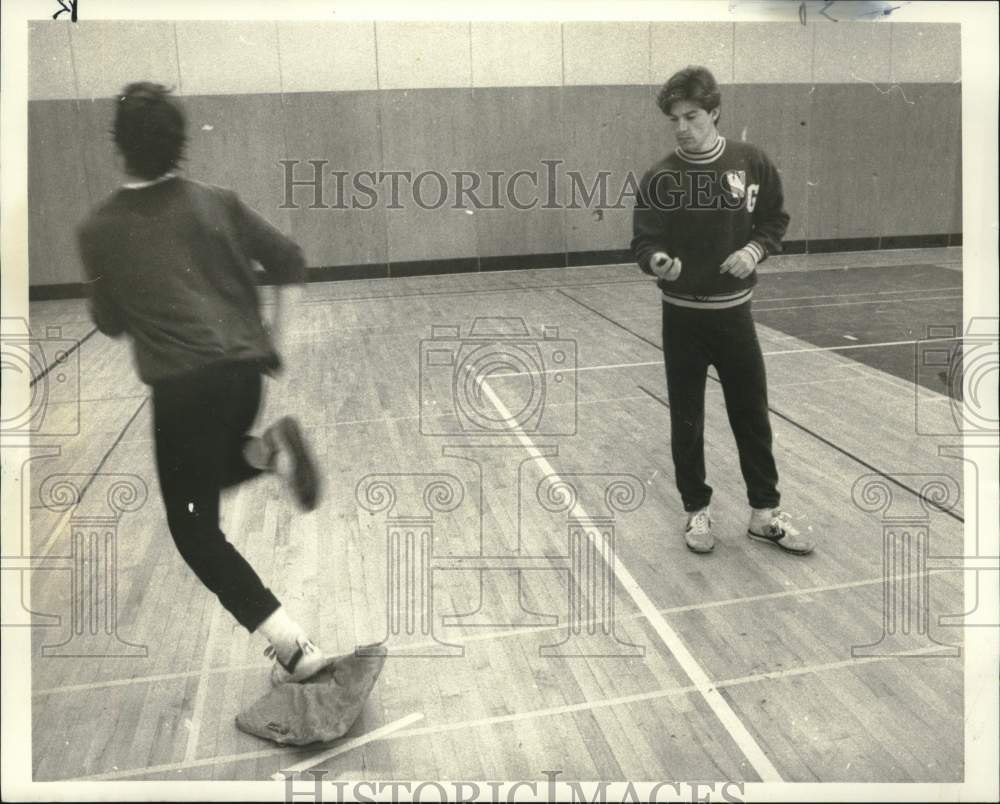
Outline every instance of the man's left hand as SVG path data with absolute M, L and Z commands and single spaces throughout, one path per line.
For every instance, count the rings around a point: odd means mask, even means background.
M 744 278 L 750 275 L 755 270 L 757 263 L 757 259 L 753 250 L 748 247 L 743 247 L 730 255 L 723 263 L 720 269 L 720 273 L 729 273 L 738 278 Z

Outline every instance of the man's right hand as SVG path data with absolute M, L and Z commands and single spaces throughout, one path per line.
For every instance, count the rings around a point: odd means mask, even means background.
M 680 258 L 672 258 L 664 252 L 655 252 L 650 258 L 649 263 L 651 270 L 657 277 L 666 281 L 674 281 L 681 275 L 682 265 Z

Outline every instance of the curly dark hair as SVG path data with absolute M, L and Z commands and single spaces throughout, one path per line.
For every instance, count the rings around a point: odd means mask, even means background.
M 149 82 L 135 82 L 127 85 L 118 97 L 112 134 L 114 142 L 125 160 L 127 173 L 143 179 L 154 179 L 176 168 L 183 157 L 187 138 L 185 133 L 186 123 L 183 111 L 169 89 L 162 85 Z
M 664 115 L 669 115 L 672 105 L 679 101 L 689 101 L 709 112 L 720 107 L 721 95 L 717 82 L 713 75 L 707 68 L 699 66 L 689 66 L 673 74 L 658 92 L 657 103 Z

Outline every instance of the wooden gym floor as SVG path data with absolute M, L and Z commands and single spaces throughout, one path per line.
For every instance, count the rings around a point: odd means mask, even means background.
M 223 530 L 327 652 L 340 654 L 387 636 L 387 581 L 422 569 L 388 557 L 388 514 L 415 514 L 429 475 L 455 479 L 462 493 L 453 510 L 433 514 L 432 634 L 403 634 L 349 739 L 421 714 L 377 740 L 313 764 L 322 747 L 287 750 L 237 731 L 233 718 L 268 688 L 264 642 L 239 628 L 182 563 L 167 532 L 154 470 L 147 391 L 134 377 L 127 345 L 94 333 L 81 300 L 32 303 L 32 332 L 58 325 L 64 338 L 80 339 L 80 433 L 31 463 L 31 556 L 69 556 L 73 512 L 45 508 L 41 488 L 51 474 L 139 476 L 149 489 L 146 502 L 117 522 L 116 632 L 104 657 L 43 656 L 43 646 L 72 644 L 73 573 L 58 560 L 33 571 L 32 750 L 34 779 L 260 780 L 293 766 L 325 768 L 330 779 L 543 780 L 545 770 L 560 770 L 562 780 L 683 780 L 823 782 L 953 782 L 963 780 L 963 658 L 960 629 L 940 625 L 939 616 L 965 612 L 962 573 L 946 566 L 929 570 L 929 632 L 884 622 L 883 510 L 865 510 L 851 495 L 858 478 L 888 476 L 894 506 L 925 522 L 932 556 L 962 555 L 963 502 L 944 513 L 922 507 L 913 491 L 927 475 L 948 475 L 961 484 L 961 460 L 938 454 L 942 438 L 918 433 L 917 420 L 933 432 L 947 432 L 950 406 L 943 372 L 915 370 L 914 354 L 929 325 L 961 328 L 961 251 L 939 250 L 776 258 L 765 264 L 753 305 L 767 368 L 783 505 L 819 541 L 815 554 L 801 559 L 746 539 L 746 497 L 718 383 L 707 383 L 706 454 L 718 544 L 711 556 L 691 555 L 682 544 L 683 517 L 673 482 L 657 291 L 630 265 L 310 284 L 288 313 L 285 374 L 266 385 L 262 424 L 287 411 L 302 419 L 326 475 L 326 497 L 317 512 L 301 516 L 276 478 L 261 478 L 225 496 Z M 519 434 L 473 451 L 460 436 L 434 435 L 454 421 L 446 366 L 421 390 L 421 349 L 461 342 L 475 318 L 523 318 L 549 372 L 543 425 L 532 419 Z M 600 596 L 602 564 L 568 560 L 567 512 L 538 498 L 539 482 L 551 475 L 576 484 L 587 515 L 615 515 L 598 532 L 614 531 L 614 585 Z M 571 591 L 587 617 L 614 617 L 578 626 L 606 655 L 549 656 L 538 650 L 566 639 Z M 473 400 L 487 413 L 525 401 L 538 377 L 496 374 Z M 398 509 L 369 512 L 358 501 L 357 484 L 370 475 L 395 475 Z M 632 482 L 633 510 L 606 509 L 606 477 Z M 571 370 L 556 372 L 541 328 L 556 327 Z M 915 563 L 892 577 L 918 585 L 922 568 Z M 460 326 L 459 337 L 432 339 L 432 326 Z M 70 416 L 74 406 L 53 404 L 51 416 Z M 481 551 L 504 560 L 460 560 Z M 479 620 L 452 622 L 478 609 Z

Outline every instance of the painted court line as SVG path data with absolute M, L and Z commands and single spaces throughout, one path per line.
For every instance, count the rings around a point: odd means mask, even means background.
M 452 731 L 567 714 L 680 696 L 704 691 L 696 684 L 662 690 L 657 690 L 595 701 L 589 701 L 537 710 L 452 723 L 447 723 L 399 732 L 393 739 L 432 735 Z M 711 691 L 717 694 L 719 690 L 756 683 L 821 672 L 828 672 L 883 661 L 897 657 L 876 657 L 856 658 L 803 667 L 767 672 L 721 681 L 711 685 Z M 938 645 L 913 651 L 908 657 L 913 657 L 938 650 Z
M 618 581 L 645 615 L 649 623 L 716 715 L 763 782 L 783 782 L 777 770 L 721 694 L 712 686 L 709 678 L 678 635 L 670 626 L 622 562 L 613 555 L 609 560 L 604 554 L 603 545 L 597 544 L 590 529 L 584 529 L 598 554 L 609 564 Z M 526 448 L 547 475 L 558 478 L 559 476 L 519 425 L 510 430 Z M 482 389 L 503 419 L 510 422 L 517 421 L 485 380 Z M 592 519 L 578 502 L 574 507 L 578 519 Z
M 819 586 L 791 589 L 768 593 L 662 608 L 657 610 L 664 615 L 705 610 L 779 599 L 801 597 L 883 584 L 885 579 L 880 577 Z M 151 683 L 181 680 L 201 675 L 201 670 L 187 671 L 83 683 L 48 688 L 33 691 L 32 698 L 38 698 L 53 695 Z M 540 626 L 487 632 L 483 631 L 454 637 L 464 643 L 481 642 L 525 636 L 563 629 L 564 625 Z M 209 669 L 208 674 L 237 673 L 263 670 L 269 667 L 270 663 L 256 662 L 251 664 L 214 666 Z M 917 579 L 924 576 L 934 576 L 959 570 L 957 569 L 930 569 L 924 573 L 916 572 L 900 575 L 900 579 Z M 625 615 L 616 615 L 616 622 L 623 622 L 644 619 L 644 613 L 638 611 Z M 603 623 L 606 617 L 585 619 L 581 626 L 590 626 Z M 413 650 L 427 649 L 439 643 L 432 641 L 412 645 Z M 946 560 L 946 556 L 936 556 L 935 560 Z M 956 557 L 955 560 L 970 561 L 966 558 Z M 996 569 L 992 565 L 986 568 Z
M 936 301 L 962 299 L 962 295 L 952 295 L 950 296 L 922 297 L 916 298 L 886 299 L 864 300 L 844 302 L 837 302 L 802 305 L 790 305 L 773 307 L 755 306 L 755 310 L 765 312 L 801 309 L 814 309 L 841 306 L 851 306 L 875 304 L 896 304 L 914 301 Z
M 368 743 L 382 739 L 395 732 L 400 730 L 424 717 L 423 713 L 415 712 L 405 717 L 341 744 L 327 751 L 316 754 L 303 761 L 283 769 L 271 776 L 272 780 L 283 781 L 289 773 L 294 774 L 314 767 L 328 760 Z
M 624 696 L 488 718 L 440 724 L 436 726 L 396 731 L 383 738 L 388 741 L 508 722 L 599 709 L 643 701 L 664 699 L 700 692 L 699 686 L 694 684 Z M 178 762 L 109 772 L 67 779 L 62 781 L 97 781 L 119 779 L 148 774 L 178 772 L 201 767 L 256 760 L 295 752 L 299 749 L 285 747 L 210 757 L 188 762 Z M 914 651 L 904 657 L 881 656 L 856 658 L 821 664 L 735 677 L 714 683 L 711 687 L 716 691 L 745 685 L 798 676 L 834 671 L 878 663 L 897 661 L 935 652 L 939 647 L 933 646 Z
M 925 343 L 956 341 L 962 340 L 963 336 L 935 338 L 868 343 L 848 344 L 799 348 L 795 349 L 766 351 L 762 352 L 764 357 L 808 353 L 837 352 L 851 350 L 878 348 Z M 497 372 L 491 376 L 496 377 L 536 376 L 540 373 L 547 374 L 581 373 L 589 371 L 610 370 L 639 367 L 663 366 L 663 359 L 654 361 L 642 361 L 571 368 L 547 369 L 542 372 Z

